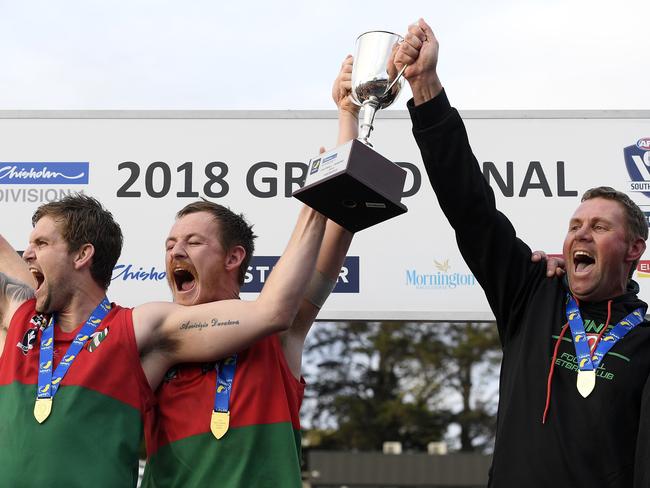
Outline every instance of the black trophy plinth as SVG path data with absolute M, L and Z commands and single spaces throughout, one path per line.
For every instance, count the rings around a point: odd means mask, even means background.
M 356 139 L 348 143 L 311 160 L 309 166 L 304 186 L 294 192 L 293 196 L 315 209 L 351 232 L 356 232 L 406 212 L 408 208 L 400 202 L 406 177 L 406 171 Z

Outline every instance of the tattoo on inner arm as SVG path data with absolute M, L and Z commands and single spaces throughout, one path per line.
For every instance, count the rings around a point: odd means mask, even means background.
M 5 274 L 0 271 L 0 298 L 8 298 L 13 301 L 24 301 L 34 297 L 34 290 L 28 285 Z
M 239 320 L 233 319 L 221 320 L 217 318 L 213 318 L 206 322 L 194 321 L 185 321 L 180 324 L 180 330 L 184 330 L 197 329 L 201 330 L 205 328 L 212 327 L 235 326 L 240 324 Z
M 5 274 L 0 271 L 0 301 L 4 302 L 6 298 L 10 301 L 22 302 L 34 297 L 34 290 L 28 285 Z M 0 333 L 10 326 L 7 321 L 5 324 L 5 315 L 7 311 L 4 307 L 0 307 Z

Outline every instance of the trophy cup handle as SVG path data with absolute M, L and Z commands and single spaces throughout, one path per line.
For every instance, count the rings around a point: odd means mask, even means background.
M 385 90 L 383 95 L 385 95 L 390 92 L 393 87 L 400 79 L 403 75 L 408 66 L 408 65 L 405 64 L 401 69 L 394 80 L 389 84 Z

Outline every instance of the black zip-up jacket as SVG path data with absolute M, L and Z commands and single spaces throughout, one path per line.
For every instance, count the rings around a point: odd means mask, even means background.
M 586 398 L 581 397 L 576 388 L 577 368 L 571 333 L 568 328 L 560 341 L 553 369 L 548 414 L 544 425 L 542 419 L 548 393 L 547 382 L 555 345 L 566 320 L 565 309 L 567 289 L 562 279 L 546 277 L 544 263 L 531 263 L 531 249 L 518 238 L 510 221 L 496 209 L 493 191 L 487 183 L 471 150 L 463 122 L 444 92 L 416 108 L 410 100 L 408 106 L 413 123 L 413 132 L 420 149 L 428 175 L 441 207 L 455 231 L 459 248 L 467 264 L 481 285 L 496 319 L 503 351 L 499 388 L 499 402 L 495 446 L 489 485 L 496 488 L 543 487 L 574 488 L 630 488 L 633 484 L 635 456 L 643 390 L 650 371 L 650 328 L 645 321 L 614 345 L 598 368 L 595 390 Z M 580 303 L 587 334 L 594 339 L 606 323 L 608 303 Z M 638 307 L 647 307 L 635 294 L 636 283 L 630 282 L 629 292 L 612 300 L 610 327 Z

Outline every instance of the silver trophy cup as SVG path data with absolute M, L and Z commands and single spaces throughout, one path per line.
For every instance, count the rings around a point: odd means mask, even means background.
M 395 33 L 381 31 L 369 31 L 357 37 L 352 76 L 352 98 L 354 102 L 362 107 L 360 125 L 359 140 L 372 147 L 368 140 L 377 110 L 390 106 L 396 99 L 401 89 L 403 82 L 402 76 L 404 68 L 398 73 L 394 63 L 394 58 L 398 47 L 403 38 Z
M 396 99 L 401 87 L 401 75 L 394 66 L 394 57 L 402 36 L 384 31 L 365 32 L 357 38 L 352 76 L 352 100 L 362 107 L 360 125 L 359 138 L 320 155 L 310 160 L 303 186 L 292 195 L 352 232 L 361 230 L 406 212 L 408 208 L 400 202 L 406 177 L 406 171 L 376 152 L 368 141 L 376 111 L 389 105 Z

